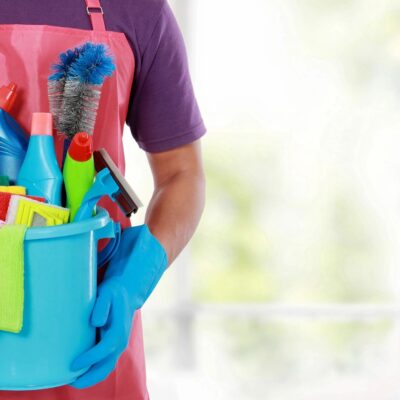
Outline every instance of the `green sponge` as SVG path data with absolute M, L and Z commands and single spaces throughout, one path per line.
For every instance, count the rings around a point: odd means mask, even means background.
M 0 330 L 14 333 L 18 333 L 22 330 L 23 322 L 24 298 L 24 240 L 26 227 L 19 225 L 3 226 L 0 230 L 0 251 L 1 257 L 0 280 Z

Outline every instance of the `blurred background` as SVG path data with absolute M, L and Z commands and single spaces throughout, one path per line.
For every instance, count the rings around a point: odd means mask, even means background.
M 167 273 L 143 311 L 149 387 L 152 400 L 242 399 L 305 400 L 400 400 L 400 68 L 400 3 L 395 0 L 170 0 L 185 36 L 195 88 L 209 133 L 203 141 L 208 183 L 207 205 L 199 230 L 190 245 Z M 126 132 L 128 177 L 144 202 L 148 202 L 152 189 L 152 180 L 145 156 Z M 142 210 L 135 222 L 141 222 L 145 214 Z

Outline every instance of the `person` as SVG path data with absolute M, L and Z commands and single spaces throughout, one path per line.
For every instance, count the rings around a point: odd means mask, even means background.
M 0 85 L 14 80 L 23 90 L 24 97 L 15 108 L 15 118 L 27 129 L 33 111 L 48 111 L 47 80 L 51 65 L 63 51 L 88 41 L 106 43 L 116 60 L 116 73 L 104 84 L 94 135 L 94 148 L 105 147 L 123 173 L 125 168 L 122 133 L 126 121 L 139 147 L 146 152 L 154 179 L 154 192 L 146 213 L 145 225 L 129 231 L 129 222 L 111 202 L 105 204 L 113 217 L 119 220 L 128 233 L 124 251 L 131 251 L 132 265 L 114 264 L 100 284 L 98 297 L 91 321 L 102 333 L 98 344 L 76 360 L 75 368 L 90 368 L 71 385 L 35 391 L 0 391 L 0 399 L 49 400 L 83 399 L 132 400 L 148 399 L 140 309 L 164 271 L 175 259 L 190 240 L 199 222 L 204 207 L 205 183 L 200 141 L 206 131 L 193 90 L 183 37 L 167 0 L 54 0 L 50 1 L 0 0 Z M 57 136 L 56 146 L 58 153 L 63 145 Z

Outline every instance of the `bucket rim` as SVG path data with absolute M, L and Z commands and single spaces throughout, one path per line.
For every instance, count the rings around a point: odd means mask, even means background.
M 96 216 L 86 220 L 78 222 L 74 222 L 67 224 L 50 227 L 36 227 L 28 228 L 25 235 L 25 241 L 48 239 L 52 239 L 77 235 L 95 231 L 105 227 L 111 220 L 109 213 L 105 209 L 98 207 Z

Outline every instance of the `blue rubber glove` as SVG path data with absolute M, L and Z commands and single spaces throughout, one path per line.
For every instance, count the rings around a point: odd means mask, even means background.
M 134 314 L 136 310 L 141 308 L 154 289 L 168 265 L 166 252 L 160 243 L 151 233 L 146 225 L 126 229 L 122 233 L 120 247 L 109 263 L 103 281 L 99 286 L 97 300 L 92 313 L 91 321 L 92 325 L 100 329 L 100 341 L 92 348 L 75 359 L 71 367 L 74 371 L 90 367 L 88 371 L 77 379 L 71 386 L 79 389 L 83 389 L 97 384 L 104 380 L 115 368 L 117 361 L 128 345 Z

